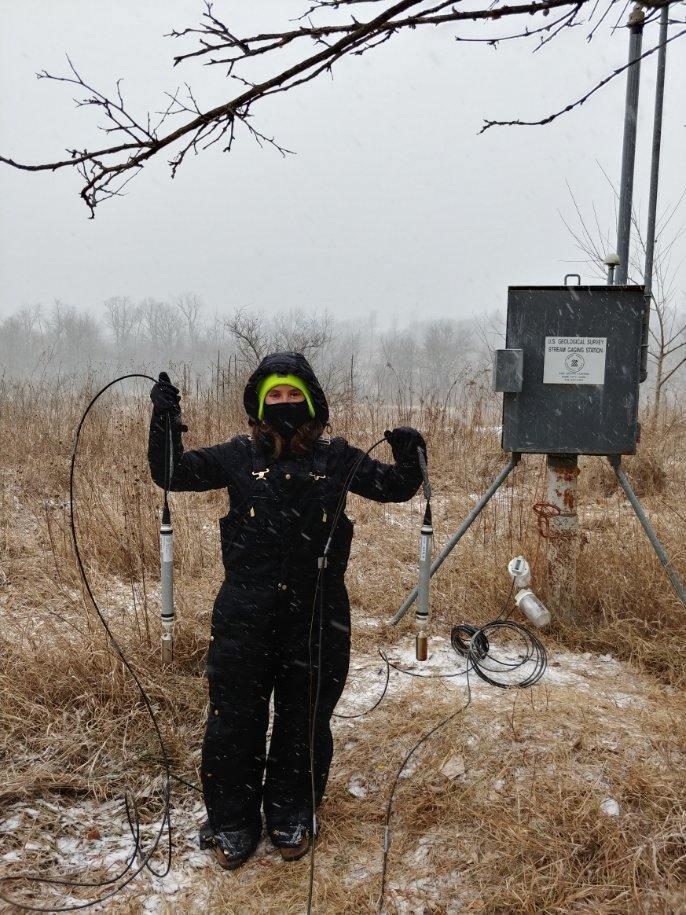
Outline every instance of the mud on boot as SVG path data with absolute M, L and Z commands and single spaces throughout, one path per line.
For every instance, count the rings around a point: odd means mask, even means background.
M 213 831 L 207 820 L 199 830 L 199 848 L 210 850 L 222 868 L 232 870 L 239 867 L 249 859 L 256 849 L 261 836 L 261 823 L 257 826 L 251 826 Z

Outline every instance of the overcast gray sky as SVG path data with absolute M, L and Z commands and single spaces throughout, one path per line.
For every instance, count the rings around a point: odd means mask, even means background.
M 103 300 L 114 295 L 167 297 L 190 290 L 200 294 L 209 312 L 247 306 L 271 312 L 283 308 L 327 309 L 336 316 L 377 312 L 380 318 L 465 317 L 504 306 L 507 284 L 559 283 L 577 254 L 559 215 L 574 216 L 567 183 L 590 218 L 594 203 L 603 225 L 614 226 L 613 198 L 600 166 L 616 181 L 619 173 L 625 79 L 622 75 L 578 110 L 545 128 L 496 128 L 478 136 L 482 118 L 541 117 L 578 96 L 627 58 L 627 31 L 601 31 L 589 45 L 581 28 L 564 34 L 535 55 L 525 42 L 507 42 L 498 48 L 454 42 L 452 28 L 404 33 L 370 54 L 340 62 L 334 74 L 254 108 L 259 127 L 298 154 L 284 158 L 244 137 L 229 155 L 214 149 L 186 163 L 172 182 L 166 160 L 151 163 L 129 186 L 126 198 L 102 204 L 92 222 L 78 196 L 79 176 L 69 172 L 33 175 L 0 166 L 0 316 L 20 306 L 59 299 L 83 308 L 100 309 Z M 235 95 L 219 69 L 187 64 L 172 70 L 171 55 L 193 45 L 162 37 L 171 28 L 197 24 L 203 8 L 199 0 L 154 2 L 94 0 L 3 0 L 0 42 L 0 149 L 18 160 L 34 162 L 60 158 L 68 144 L 88 145 L 95 136 L 93 110 L 75 110 L 69 87 L 35 79 L 37 69 L 62 72 L 67 51 L 86 78 L 105 90 L 122 76 L 124 93 L 138 112 L 160 109 L 164 91 L 189 81 L 202 107 Z M 686 131 L 682 107 L 686 92 L 686 40 L 669 45 L 660 207 L 681 194 L 686 184 Z M 301 0 L 216 0 L 215 11 L 240 29 L 303 12 Z M 656 57 L 644 62 L 636 182 L 636 202 L 645 215 Z M 657 25 L 646 31 L 645 48 L 656 41 Z M 686 256 L 683 240 L 674 252 L 677 262 Z M 681 268 L 678 289 L 686 290 L 686 274 Z

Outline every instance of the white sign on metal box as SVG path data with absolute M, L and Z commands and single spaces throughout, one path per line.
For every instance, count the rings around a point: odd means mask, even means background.
M 544 372 L 543 384 L 604 385 L 605 371 L 607 337 L 561 336 L 546 336 L 545 341 Z

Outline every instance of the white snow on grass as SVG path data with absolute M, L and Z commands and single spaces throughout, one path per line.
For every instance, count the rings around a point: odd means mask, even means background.
M 133 842 L 121 799 L 98 803 L 92 799 L 56 798 L 11 803 L 0 815 L 0 871 L 7 876 L 22 871 L 80 879 L 103 879 L 123 870 L 133 853 Z M 172 807 L 173 842 L 172 870 L 166 877 L 157 877 L 143 870 L 121 894 L 122 900 L 139 900 L 146 915 L 161 915 L 166 911 L 202 911 L 217 865 L 209 853 L 198 850 L 197 833 L 205 815 L 201 797 L 185 795 L 184 807 Z M 427 662 L 416 661 L 413 633 L 404 632 L 386 651 L 389 661 L 399 669 L 391 668 L 385 704 L 404 700 L 410 710 L 420 707 L 423 693 L 420 676 L 431 677 L 433 688 L 457 706 L 467 698 L 466 661 L 455 652 L 447 637 L 431 635 Z M 648 702 L 641 694 L 640 676 L 611 656 L 555 650 L 548 654 L 549 665 L 540 685 L 548 691 L 576 689 L 582 697 L 615 703 L 619 708 L 644 706 Z M 388 901 L 400 912 L 413 914 L 433 900 L 456 899 L 452 911 L 460 911 L 456 898 L 460 874 L 447 874 L 432 885 L 416 874 L 430 850 L 431 838 L 422 836 L 401 878 L 396 867 L 388 892 Z M 336 711 L 340 714 L 354 715 L 371 707 L 380 697 L 386 678 L 386 665 L 371 643 L 365 651 L 353 651 L 346 690 Z M 365 742 L 365 718 L 335 718 L 332 724 L 338 746 L 343 752 Z M 363 801 L 374 793 L 385 799 L 385 785 L 377 783 L 372 774 L 339 771 L 349 794 Z M 512 703 L 512 693 L 486 684 L 471 671 L 469 681 L 473 701 Z M 449 752 L 440 771 L 447 781 L 469 777 L 462 755 Z M 40 897 L 42 904 L 60 906 L 80 901 L 65 888 L 44 889 Z M 361 862 L 356 860 L 345 880 L 378 879 L 378 861 Z M 255 855 L 259 864 L 278 867 L 282 864 L 277 851 L 264 836 Z M 600 810 L 609 817 L 621 815 L 617 802 L 608 794 L 609 786 L 598 784 Z M 143 846 L 149 848 L 158 828 L 153 821 L 142 828 Z M 166 836 L 155 855 L 155 869 L 164 871 Z M 92 911 L 112 911 L 114 903 L 107 901 L 94 907 Z M 407 766 L 402 777 L 411 778 L 419 757 Z M 16 898 L 21 898 L 21 885 L 4 886 Z M 503 786 L 496 779 L 491 786 L 494 799 Z M 367 621 L 370 631 L 379 626 Z M 336 774 L 336 757 L 331 774 Z

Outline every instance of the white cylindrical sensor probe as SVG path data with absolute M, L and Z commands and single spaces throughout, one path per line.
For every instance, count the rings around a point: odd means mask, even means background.
M 427 660 L 427 640 L 426 629 L 429 618 L 429 599 L 432 553 L 433 527 L 425 521 L 421 529 L 419 559 L 418 595 L 416 609 L 416 620 L 418 631 L 416 647 L 416 654 L 417 660 Z
M 165 509 L 160 530 L 160 558 L 161 580 L 161 622 L 162 626 L 161 649 L 163 663 L 171 663 L 173 659 L 173 632 L 175 615 L 174 608 L 173 581 L 173 532 L 167 507 Z

